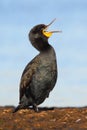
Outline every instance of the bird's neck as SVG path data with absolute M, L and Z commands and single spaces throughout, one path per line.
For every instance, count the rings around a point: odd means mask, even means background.
M 51 47 L 51 46 L 48 42 L 47 40 L 37 39 L 35 41 L 31 41 L 32 44 L 38 51 L 43 52 L 44 52 L 50 49 Z

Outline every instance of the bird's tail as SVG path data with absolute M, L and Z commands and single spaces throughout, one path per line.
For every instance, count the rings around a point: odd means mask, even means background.
M 20 101 L 18 106 L 13 110 L 13 113 L 17 112 L 18 110 L 28 108 L 29 105 L 30 107 L 30 104 L 28 98 L 24 95 L 21 99 L 21 101 Z
M 23 108 L 21 104 L 19 104 L 15 109 L 14 107 L 13 113 L 14 113 Z
M 20 104 L 13 110 L 13 114 L 14 113 L 21 109 L 25 109 L 28 108 L 29 105 Z

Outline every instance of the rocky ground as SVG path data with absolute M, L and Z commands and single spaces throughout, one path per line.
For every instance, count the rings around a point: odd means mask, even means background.
M 10 107 L 0 107 L 0 130 L 86 130 L 87 128 L 87 107 L 79 108 L 67 108 L 39 108 L 39 112 L 37 113 L 35 112 L 31 109 L 27 109 L 21 110 L 15 113 L 12 113 L 14 107 L 8 106 Z

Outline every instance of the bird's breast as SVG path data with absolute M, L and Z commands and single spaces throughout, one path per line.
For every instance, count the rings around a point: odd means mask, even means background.
M 55 55 L 52 55 L 52 53 L 48 55 L 46 54 L 40 56 L 40 62 L 38 63 L 40 63 L 37 68 L 35 74 L 33 76 L 32 82 L 34 85 L 36 89 L 36 86 L 40 88 L 41 86 L 42 89 L 46 88 L 50 88 L 50 90 L 52 90 L 56 82 L 57 78 L 57 68 L 56 59 Z

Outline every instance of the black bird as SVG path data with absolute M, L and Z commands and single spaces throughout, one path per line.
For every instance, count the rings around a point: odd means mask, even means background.
M 48 25 L 40 24 L 33 27 L 30 32 L 29 34 L 29 38 L 31 42 L 31 43 L 40 53 L 29 63 L 28 64 L 25 68 L 22 75 L 20 85 L 20 100 L 19 105 L 15 108 L 14 112 L 18 111 L 20 109 L 28 108 L 29 106 L 33 106 L 34 110 L 38 112 L 38 108 L 37 105 L 41 104 L 48 96 L 49 98 L 49 94 L 54 87 L 57 79 L 57 70 L 56 55 L 53 47 L 48 43 L 48 39 L 52 34 L 56 32 L 61 32 L 59 31 L 52 31 L 48 32 L 47 29 L 54 21 L 54 20 Z

